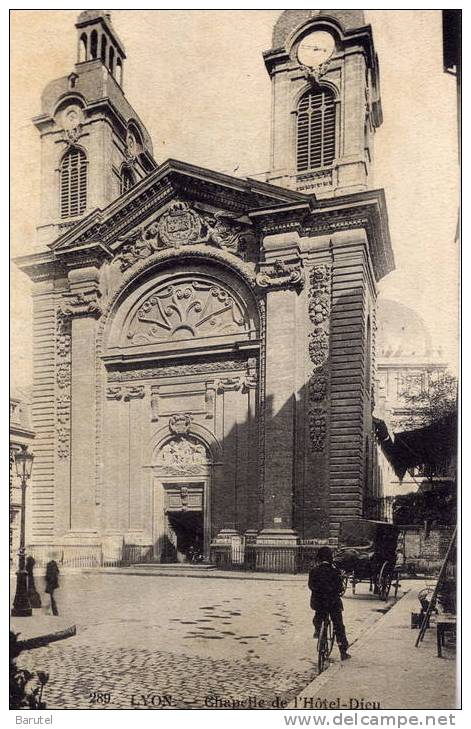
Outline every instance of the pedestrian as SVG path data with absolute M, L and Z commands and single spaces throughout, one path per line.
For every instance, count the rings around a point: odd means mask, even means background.
M 34 572 L 35 560 L 30 554 L 26 559 L 25 567 L 27 574 L 27 592 L 29 601 L 32 608 L 41 608 L 41 599 L 39 594 L 36 589 L 35 585 L 34 576 Z
M 308 586 L 311 592 L 310 607 L 315 611 L 313 622 L 315 631 L 313 636 L 318 638 L 323 621 L 328 614 L 331 618 L 335 635 L 340 653 L 341 660 L 345 660 L 351 657 L 347 652 L 348 644 L 343 618 L 343 605 L 341 597 L 343 590 L 343 583 L 340 571 L 333 563 L 333 554 L 331 549 L 326 546 L 319 548 L 316 558 L 316 565 L 310 570 Z
M 56 616 L 58 615 L 58 611 L 56 602 L 54 598 L 54 591 L 59 588 L 59 583 L 58 579 L 59 573 L 59 569 L 57 564 L 55 560 L 50 560 L 46 566 L 46 573 L 45 577 L 46 585 L 46 591 L 50 596 L 52 614 Z

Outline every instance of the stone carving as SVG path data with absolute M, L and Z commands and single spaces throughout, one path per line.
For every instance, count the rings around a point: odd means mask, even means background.
M 284 260 L 278 259 L 268 268 L 265 268 L 256 275 L 256 284 L 261 288 L 274 288 L 297 287 L 301 288 L 304 284 L 304 275 L 301 262 L 288 264 Z
M 324 450 L 327 433 L 327 417 L 325 407 L 321 407 L 328 395 L 329 380 L 326 365 L 329 354 L 331 294 L 331 267 L 328 263 L 312 267 L 309 279 L 308 316 L 314 327 L 309 334 L 309 357 L 314 367 L 308 382 L 309 420 L 309 430 L 313 451 L 320 452 Z
M 102 309 L 99 304 L 100 292 L 96 289 L 92 289 L 85 291 L 81 291 L 75 294 L 67 294 L 64 298 L 62 305 L 62 315 L 67 317 L 92 316 L 96 318 L 100 317 L 102 313 Z
M 312 408 L 309 413 L 309 428 L 312 447 L 314 451 L 321 452 L 324 450 L 327 431 L 327 422 L 326 415 L 323 409 L 319 408 Z
M 191 475 L 204 473 L 208 465 L 208 455 L 205 446 L 192 436 L 185 435 L 174 438 L 167 442 L 160 451 L 155 465 L 159 470 L 159 472 L 169 475 L 179 475 L 184 474 Z
M 124 239 L 122 248 L 117 256 L 121 270 L 124 271 L 138 261 L 146 258 L 161 248 L 179 248 L 183 246 L 199 244 L 208 244 L 219 248 L 223 248 L 243 258 L 249 239 L 253 238 L 253 234 L 249 228 L 235 222 L 232 214 L 219 211 L 212 214 L 206 213 L 200 213 L 191 208 L 188 203 L 181 201 L 174 201 L 160 218 L 146 227 L 136 231 Z
M 308 347 L 311 360 L 316 367 L 319 367 L 327 361 L 329 349 L 329 335 L 322 327 L 315 327 L 309 336 L 309 342 Z
M 178 283 L 162 285 L 143 302 L 132 319 L 127 335 L 128 340 L 135 344 L 163 341 L 171 339 L 186 339 L 244 332 L 250 327 L 246 312 L 227 290 L 208 281 L 189 278 Z
M 132 399 L 142 399 L 145 395 L 145 386 L 130 386 L 126 387 L 116 386 L 109 386 L 106 390 L 106 395 L 107 399 L 112 400 L 122 400 L 126 402 Z
M 313 374 L 309 381 L 308 385 L 309 393 L 309 399 L 313 401 L 320 401 L 324 400 L 327 394 L 327 377 L 324 375 L 319 375 Z
M 109 386 L 106 391 L 106 395 L 107 399 L 112 400 L 121 400 L 122 398 L 122 388 L 119 386 Z
M 191 427 L 192 421 L 192 417 L 187 414 L 176 414 L 171 416 L 169 420 L 169 427 L 170 431 L 176 435 L 182 436 L 188 434 Z
M 57 388 L 55 401 L 56 411 L 56 446 L 59 459 L 69 458 L 70 452 L 70 418 L 71 396 L 71 321 L 64 316 L 59 308 L 56 315 L 56 372 L 55 376 Z
M 311 67 L 303 65 L 300 65 L 300 69 L 305 77 L 312 85 L 316 86 L 319 84 L 320 80 L 326 73 L 330 65 L 332 58 L 327 59 L 327 60 L 315 67 Z
M 219 380 L 217 387 L 217 391 L 220 393 L 226 391 L 238 391 L 241 387 L 242 381 L 240 377 L 227 377 Z
M 111 382 L 123 382 L 133 380 L 149 379 L 160 378 L 170 376 L 175 376 L 201 374 L 210 374 L 219 373 L 223 371 L 246 370 L 246 360 L 242 359 L 238 360 L 226 360 L 210 362 L 187 363 L 176 365 L 170 365 L 162 363 L 158 366 L 136 370 L 122 371 L 115 371 L 109 372 L 108 379 Z
M 132 399 L 140 399 L 144 398 L 145 394 L 145 390 L 144 386 L 129 386 L 124 390 L 123 400 L 128 401 Z

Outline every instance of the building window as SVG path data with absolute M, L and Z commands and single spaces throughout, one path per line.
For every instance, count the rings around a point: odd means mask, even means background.
M 87 161 L 85 153 L 78 148 L 72 147 L 64 156 L 61 164 L 60 173 L 60 204 L 61 218 L 66 218 L 76 216 L 81 214 L 86 210 L 87 192 Z
M 334 93 L 329 89 L 325 88 L 309 90 L 301 99 L 298 106 L 297 123 L 297 168 L 299 172 L 313 170 L 332 164 L 335 156 L 335 139 L 336 115 Z
M 135 182 L 135 178 L 133 172 L 127 167 L 123 167 L 121 174 L 120 183 L 120 193 L 121 195 L 125 193 L 134 186 Z

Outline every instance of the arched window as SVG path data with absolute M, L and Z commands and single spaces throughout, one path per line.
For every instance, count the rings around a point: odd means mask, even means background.
M 135 183 L 135 178 L 133 172 L 127 167 L 123 167 L 122 169 L 120 183 L 120 194 L 123 194 L 133 187 Z
M 122 86 L 123 80 L 123 68 L 122 61 L 120 57 L 117 58 L 116 67 L 116 77 L 118 82 L 120 86 Z
M 332 164 L 335 156 L 335 101 L 333 92 L 326 88 L 316 88 L 308 91 L 301 99 L 298 106 L 297 123 L 297 168 L 299 172 L 312 170 Z
M 98 54 L 98 37 L 97 32 L 95 29 L 91 34 L 91 42 L 90 47 L 91 57 L 92 59 L 96 59 Z
M 114 69 L 115 58 L 115 54 L 114 47 L 110 45 L 109 54 L 109 70 L 112 75 L 114 75 L 115 67 Z
M 102 35 L 101 44 L 101 60 L 104 65 L 106 65 L 106 57 L 107 43 L 107 39 L 105 35 Z
M 72 147 L 63 157 L 60 169 L 60 210 L 61 218 L 66 218 L 76 216 L 81 214 L 86 210 L 87 194 L 87 161 L 85 153 L 78 148 Z
M 87 61 L 87 36 L 84 32 L 80 37 L 79 46 L 79 62 L 83 62 Z

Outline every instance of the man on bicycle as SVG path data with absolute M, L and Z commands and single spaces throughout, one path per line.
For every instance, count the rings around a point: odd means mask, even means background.
M 316 558 L 316 566 L 310 570 L 308 583 L 311 594 L 310 606 L 315 611 L 313 622 L 315 630 L 314 637 L 318 637 L 323 621 L 328 614 L 331 618 L 336 638 L 340 652 L 341 660 L 345 660 L 351 657 L 347 652 L 348 644 L 342 615 L 343 607 L 341 596 L 343 589 L 343 584 L 341 574 L 337 567 L 333 564 L 333 557 L 332 550 L 326 546 L 319 548 Z

